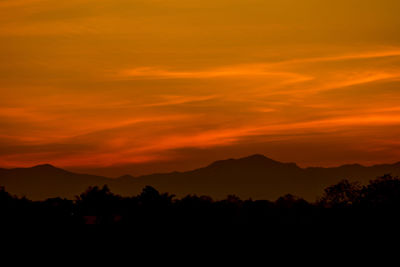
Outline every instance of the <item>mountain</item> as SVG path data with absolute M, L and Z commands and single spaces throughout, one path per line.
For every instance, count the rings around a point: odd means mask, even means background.
M 48 164 L 40 165 L 30 168 L 0 169 L 0 186 L 4 186 L 8 192 L 21 196 L 25 196 L 31 199 L 38 200 L 55 197 L 63 197 L 74 198 L 78 193 L 82 192 L 92 185 L 102 184 L 107 184 L 111 179 L 105 177 L 90 175 L 73 173 L 60 169 Z
M 358 164 L 329 168 L 316 167 L 310 168 L 300 168 L 294 163 L 282 163 L 268 158 L 262 155 L 255 155 L 244 158 L 223 160 L 215 162 L 206 167 L 186 172 L 177 172 L 162 174 L 156 174 L 137 177 L 126 175 L 115 179 L 99 176 L 72 173 L 49 165 L 42 165 L 29 168 L 7 169 L 0 169 L 0 185 L 5 186 L 7 191 L 14 194 L 27 196 L 32 199 L 43 199 L 56 196 L 72 198 L 85 190 L 88 186 L 107 184 L 114 193 L 125 195 L 137 195 L 145 185 L 150 185 L 162 192 L 175 193 L 179 198 L 188 194 L 207 195 L 217 199 L 225 198 L 228 194 L 235 194 L 242 198 L 265 199 L 273 200 L 282 195 L 289 193 L 304 197 L 308 200 L 314 200 L 317 196 L 322 194 L 325 187 L 334 184 L 343 179 L 356 180 L 364 183 L 379 176 L 389 173 L 396 176 L 400 176 L 400 163 L 379 165 L 367 167 Z

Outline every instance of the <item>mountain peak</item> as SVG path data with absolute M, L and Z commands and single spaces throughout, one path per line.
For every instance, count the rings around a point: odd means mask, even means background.
M 237 159 L 240 160 L 256 160 L 267 161 L 278 162 L 276 161 L 271 159 L 261 154 L 253 154 L 255 155 L 251 155 L 243 158 Z
M 50 164 L 40 164 L 42 165 L 38 165 L 31 168 L 33 170 L 43 172 L 68 172 L 64 170 L 56 167 Z
M 271 159 L 261 154 L 255 154 L 253 155 L 237 159 L 230 159 L 217 161 L 209 165 L 208 167 L 214 168 L 218 167 L 229 166 L 241 166 L 245 165 L 249 166 L 254 165 L 262 166 L 271 165 L 284 164 L 277 161 Z
M 57 169 L 57 168 L 50 164 L 39 164 L 41 165 L 37 165 L 31 168 L 42 169 Z
M 274 160 L 265 156 L 261 154 L 256 154 L 245 157 L 237 159 L 236 161 L 240 162 L 251 163 L 249 162 L 259 164 L 269 165 L 274 164 L 272 165 L 280 164 L 284 164 L 284 163 Z
M 252 154 L 254 155 L 250 155 L 246 157 L 242 157 L 245 159 L 247 158 L 260 159 L 268 159 L 265 155 L 261 154 Z

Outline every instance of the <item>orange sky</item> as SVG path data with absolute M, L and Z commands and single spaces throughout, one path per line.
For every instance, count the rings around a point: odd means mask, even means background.
M 329 166 L 356 162 L 366 164 L 400 161 L 400 4 L 399 0 L 337 0 L 333 1 L 307 0 L 107 0 L 0 0 L 0 167 L 29 166 L 42 163 L 49 163 L 66 168 L 116 176 L 128 172 L 135 174 L 195 168 L 219 159 L 262 153 L 277 160 L 298 162 L 301 166 L 321 165 Z

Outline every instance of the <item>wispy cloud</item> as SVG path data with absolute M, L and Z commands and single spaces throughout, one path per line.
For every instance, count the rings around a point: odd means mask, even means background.
M 125 79 L 133 78 L 141 79 L 139 78 L 146 79 L 208 79 L 229 77 L 232 78 L 267 77 L 280 77 L 288 81 L 303 81 L 311 78 L 299 74 L 288 72 L 271 70 L 269 64 L 263 64 L 255 63 L 257 64 L 238 65 L 228 66 L 217 68 L 203 70 L 183 71 L 177 71 L 153 67 L 142 67 L 123 70 L 117 73 L 116 78 Z
M 314 57 L 310 57 L 287 60 L 281 62 L 273 63 L 276 65 L 285 65 L 292 66 L 293 64 L 326 62 L 345 61 L 363 59 L 374 59 L 379 58 L 396 57 L 400 57 L 400 49 L 396 48 L 391 48 L 381 49 L 383 48 L 377 50 L 351 53 L 341 54 L 343 55 L 330 56 Z
M 160 96 L 163 100 L 159 102 L 150 103 L 141 105 L 143 107 L 154 107 L 169 106 L 180 105 L 190 103 L 200 102 L 207 101 L 215 99 L 219 97 L 218 95 L 198 96 L 186 96 L 170 95 L 166 95 L 164 96 Z

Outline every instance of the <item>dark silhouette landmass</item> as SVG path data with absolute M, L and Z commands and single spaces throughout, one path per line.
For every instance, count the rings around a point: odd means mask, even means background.
M 146 186 L 138 196 L 129 196 L 125 197 L 112 193 L 107 186 L 99 187 L 90 187 L 72 200 L 63 198 L 53 198 L 42 201 L 33 201 L 11 195 L 4 188 L 0 188 L 0 217 L 2 223 L 24 224 L 124 224 L 146 226 L 152 225 L 163 226 L 218 225 L 222 226 L 233 225 L 255 225 L 266 226 L 289 225 L 336 226 L 356 227 L 367 224 L 376 227 L 377 223 L 386 227 L 390 225 L 397 226 L 400 221 L 399 211 L 400 205 L 400 180 L 390 175 L 386 175 L 370 181 L 366 186 L 356 182 L 344 180 L 325 189 L 322 195 L 317 201 L 310 203 L 302 198 L 287 194 L 273 201 L 263 200 L 242 199 L 234 195 L 229 195 L 225 199 L 217 201 L 207 196 L 188 195 L 182 198 L 178 198 L 168 193 L 161 193 L 151 186 Z
M 90 187 L 108 185 L 112 192 L 124 196 L 131 196 L 140 193 L 145 186 L 151 186 L 163 192 L 172 192 L 180 198 L 190 194 L 206 195 L 216 199 L 223 199 L 228 195 L 235 195 L 244 199 L 250 198 L 257 199 L 274 199 L 286 194 L 298 195 L 309 201 L 313 201 L 322 193 L 324 188 L 346 178 L 350 181 L 360 181 L 363 185 L 372 178 L 388 174 L 395 176 L 400 176 L 400 163 L 392 164 L 378 165 L 367 167 L 356 164 L 330 168 L 300 168 L 294 163 L 282 163 L 268 158 L 262 155 L 255 155 L 244 158 L 218 161 L 206 167 L 186 172 L 177 172 L 162 174 L 156 174 L 137 177 L 126 175 L 115 179 L 85 174 L 77 174 L 48 165 L 41 165 L 30 168 L 0 169 L 0 186 L 4 186 L 10 193 L 19 196 L 25 196 L 34 200 L 43 200 L 56 197 L 71 198 Z

